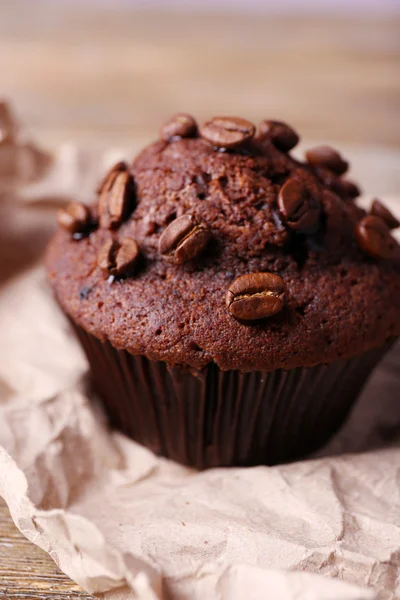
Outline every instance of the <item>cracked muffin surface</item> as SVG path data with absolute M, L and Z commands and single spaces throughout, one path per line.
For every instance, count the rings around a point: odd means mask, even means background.
M 186 116 L 164 128 L 161 139 L 142 151 L 131 164 L 119 163 L 107 174 L 100 187 L 98 199 L 87 209 L 67 207 L 60 215 L 60 227 L 47 252 L 47 270 L 58 301 L 72 320 L 87 332 L 133 354 L 200 370 L 214 362 L 221 370 L 268 371 L 330 363 L 339 358 L 349 358 L 379 346 L 400 333 L 400 274 L 399 247 L 390 232 L 395 223 L 379 208 L 367 213 L 354 202 L 359 189 L 344 176 L 348 165 L 337 152 L 325 146 L 309 150 L 304 164 L 289 155 L 298 135 L 285 124 L 265 120 L 258 129 L 242 119 L 217 118 L 200 127 Z M 255 276 L 266 273 L 279 278 Z

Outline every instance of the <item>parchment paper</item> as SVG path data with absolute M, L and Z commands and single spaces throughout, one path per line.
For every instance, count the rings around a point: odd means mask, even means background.
M 198 473 L 158 457 L 121 435 L 109 431 L 101 411 L 87 393 L 87 366 L 84 356 L 52 298 L 41 267 L 36 266 L 7 279 L 0 290 L 0 495 L 5 498 L 15 523 L 25 536 L 48 552 L 64 572 L 87 590 L 109 600 L 157 600 L 163 598 L 191 600 L 359 600 L 400 598 L 400 346 L 394 349 L 373 377 L 342 432 L 317 456 L 303 462 L 271 468 L 219 469 Z M 75 191 L 84 167 L 85 180 L 111 157 L 89 157 L 69 146 L 60 150 L 48 178 L 6 209 L 26 212 L 43 215 L 43 200 L 54 207 Z M 7 236 L 13 235 L 22 255 L 27 247 L 15 220 L 8 224 Z M 392 201 L 392 208 L 399 214 L 400 202 Z

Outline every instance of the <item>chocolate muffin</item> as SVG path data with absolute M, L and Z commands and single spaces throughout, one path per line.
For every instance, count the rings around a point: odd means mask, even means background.
M 59 214 L 60 227 L 47 252 L 47 269 L 56 298 L 72 322 L 89 360 L 94 388 L 103 401 L 112 425 L 157 453 L 199 468 L 224 465 L 272 464 L 299 458 L 320 447 L 342 424 L 371 371 L 400 333 L 400 248 L 389 231 L 400 224 L 381 202 L 374 201 L 369 215 L 354 203 L 360 189 L 343 177 L 349 166 L 339 153 L 326 145 L 308 150 L 304 164 L 288 154 L 300 138 L 290 126 L 276 121 L 263 121 L 258 129 L 242 118 L 213 118 L 200 128 L 191 116 L 179 113 L 163 126 L 160 139 L 148 147 L 131 164 L 117 163 L 98 186 L 98 201 L 89 207 L 74 202 Z

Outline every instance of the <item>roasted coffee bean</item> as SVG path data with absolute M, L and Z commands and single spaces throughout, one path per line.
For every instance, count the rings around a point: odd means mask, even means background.
M 264 120 L 259 126 L 257 136 L 257 140 L 261 142 L 269 140 L 277 148 L 282 151 L 287 152 L 296 146 L 299 141 L 299 136 L 290 126 L 280 121 Z
M 171 118 L 167 123 L 165 123 L 161 130 L 161 136 L 165 141 L 169 141 L 174 138 L 185 138 L 194 136 L 196 132 L 197 128 L 196 122 L 191 115 L 184 113 L 178 113 Z
M 281 277 L 272 273 L 258 272 L 240 276 L 230 285 L 226 297 L 226 304 L 228 309 L 233 316 L 239 319 L 251 321 L 271 316 L 281 310 L 284 305 L 284 283 Z
M 395 229 L 399 227 L 400 223 L 398 220 L 383 203 L 376 199 L 375 199 L 372 204 L 370 212 L 371 215 L 378 217 L 386 224 L 389 229 Z
M 340 197 L 345 200 L 357 198 L 361 193 L 360 188 L 353 182 L 339 177 L 329 169 L 322 167 L 315 167 L 314 170 L 318 178 L 323 184 L 327 186 Z
M 133 238 L 126 238 L 119 242 L 111 239 L 106 242 L 101 249 L 98 256 L 98 264 L 101 269 L 107 273 L 114 276 L 119 276 L 124 275 L 130 272 L 139 258 L 139 248 L 136 242 Z
M 88 229 L 90 224 L 90 212 L 88 207 L 79 202 L 72 202 L 64 209 L 59 209 L 57 219 L 60 226 L 73 234 L 82 233 Z
M 116 241 L 109 239 L 102 247 L 99 252 L 97 259 L 97 263 L 100 268 L 104 271 L 108 272 L 110 268 L 114 263 L 114 256 L 118 245 Z
M 171 222 L 162 234 L 159 240 L 159 252 L 165 259 L 176 264 L 182 264 L 192 259 L 201 253 L 207 244 L 210 238 L 210 232 L 206 224 L 200 222 L 190 215 L 184 215 Z
M 305 230 L 317 224 L 320 213 L 320 207 L 317 201 L 311 195 L 305 186 L 296 180 L 292 178 L 287 180 L 280 190 L 278 196 L 278 208 L 283 219 L 290 228 L 297 230 Z
M 331 189 L 336 193 L 342 198 L 346 199 L 347 198 L 353 199 L 360 196 L 361 192 L 359 187 L 355 183 L 348 180 L 344 180 L 339 178 L 337 179 L 335 178 L 330 184 Z
M 215 117 L 207 122 L 201 127 L 200 131 L 201 137 L 214 146 L 220 148 L 232 148 L 238 146 L 247 140 L 253 137 L 255 133 L 255 128 L 253 124 L 246 120 L 236 117 Z
M 396 242 L 390 234 L 390 230 L 384 221 L 376 216 L 370 215 L 363 218 L 358 224 L 355 231 L 357 241 L 360 248 L 371 257 L 376 258 L 382 258 L 387 259 L 393 257 L 396 246 Z
M 99 200 L 99 220 L 101 228 L 115 229 L 125 219 L 133 208 L 134 200 L 134 186 L 133 177 L 126 171 L 117 173 L 110 186 L 106 184 L 101 192 Z
M 341 175 L 347 171 L 349 166 L 348 162 L 346 162 L 336 150 L 328 146 L 320 146 L 307 150 L 305 154 L 309 164 L 315 167 L 324 167 L 339 175 Z
M 102 179 L 97 187 L 96 191 L 99 195 L 103 190 L 105 188 L 110 189 L 115 179 L 120 172 L 127 171 L 128 167 L 126 162 L 120 161 L 115 164 Z
M 138 260 L 140 252 L 138 245 L 133 238 L 124 238 L 121 242 L 118 250 L 116 256 L 116 260 L 115 269 L 113 269 L 112 274 L 116 275 L 120 275 L 124 274 L 128 272 L 134 267 Z

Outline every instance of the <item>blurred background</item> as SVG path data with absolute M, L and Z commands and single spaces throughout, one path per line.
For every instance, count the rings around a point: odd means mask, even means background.
M 256 122 L 263 118 L 280 118 L 294 125 L 305 139 L 390 148 L 400 148 L 400 0 L 0 0 L 0 72 L 1 92 L 11 99 L 21 117 L 45 144 L 56 145 L 65 140 L 98 144 L 129 143 L 135 148 L 155 137 L 162 120 L 178 109 L 191 112 L 199 118 L 221 114 L 238 114 Z

